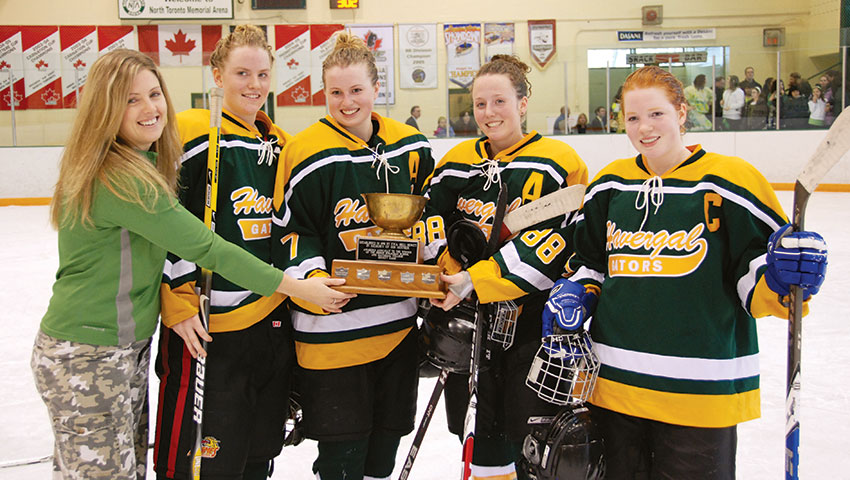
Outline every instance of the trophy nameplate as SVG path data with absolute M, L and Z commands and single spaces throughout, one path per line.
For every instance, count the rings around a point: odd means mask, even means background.
M 403 230 L 412 227 L 421 215 L 426 201 L 424 197 L 411 195 L 374 193 L 364 195 L 371 220 L 382 229 L 381 235 L 357 237 L 356 260 L 335 259 L 332 263 L 331 273 L 333 277 L 346 279 L 346 284 L 333 288 L 350 293 L 423 298 L 445 298 L 446 287 L 440 279 L 441 266 L 422 264 L 422 246 L 420 241 L 411 239 L 404 235 Z

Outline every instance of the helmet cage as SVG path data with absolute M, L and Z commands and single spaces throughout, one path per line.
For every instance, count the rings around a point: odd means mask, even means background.
M 493 342 L 500 345 L 505 351 L 512 346 L 514 339 L 519 310 L 515 302 L 511 301 L 495 302 L 495 311 L 493 315 L 488 335 L 488 339 Z
M 593 349 L 593 345 L 586 331 L 581 330 L 571 333 L 551 335 L 544 339 L 533 360 L 525 384 L 535 391 L 540 398 L 548 402 L 558 405 L 580 404 L 588 399 L 595 385 L 600 366 L 600 362 Z

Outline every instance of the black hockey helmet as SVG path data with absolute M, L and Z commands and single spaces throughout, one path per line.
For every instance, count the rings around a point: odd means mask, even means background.
M 421 347 L 429 361 L 438 368 L 446 369 L 454 373 L 468 373 L 470 368 L 471 350 L 474 335 L 475 305 L 466 301 L 462 302 L 447 312 L 439 308 L 431 308 L 424 319 L 420 341 Z
M 605 464 L 603 453 L 604 447 L 602 438 L 592 421 L 588 408 L 584 406 L 566 406 L 555 417 L 530 417 L 531 432 L 526 436 L 523 446 L 523 455 L 528 464 L 531 475 L 538 480 L 578 479 L 585 480 L 596 480 L 604 478 Z

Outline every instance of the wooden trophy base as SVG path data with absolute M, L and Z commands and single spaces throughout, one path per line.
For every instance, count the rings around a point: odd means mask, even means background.
M 332 277 L 337 278 L 345 278 L 347 284 L 333 288 L 342 292 L 363 294 L 408 297 L 431 298 L 442 299 L 446 297 L 446 285 L 440 280 L 441 267 L 434 265 L 427 265 L 412 263 L 375 261 L 371 260 L 343 260 L 337 259 L 332 261 Z

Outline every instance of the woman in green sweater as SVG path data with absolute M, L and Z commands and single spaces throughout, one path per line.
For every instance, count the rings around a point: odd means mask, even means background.
M 51 222 L 58 230 L 60 262 L 52 297 L 35 342 L 31 364 L 39 393 L 47 406 L 55 436 L 54 473 L 63 478 L 133 479 L 145 476 L 148 435 L 147 402 L 150 339 L 156 328 L 160 305 L 160 281 L 167 250 L 217 272 L 232 282 L 265 296 L 277 291 L 313 302 L 336 312 L 351 296 L 329 288 L 342 282 L 324 277 L 297 281 L 234 245 L 219 238 L 175 201 L 176 177 L 181 148 L 172 105 L 160 73 L 150 58 L 131 50 L 116 50 L 98 59 L 92 67 L 68 144 L 61 159 L 59 176 L 51 206 Z

